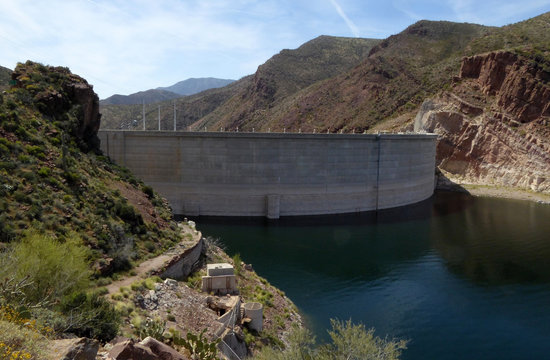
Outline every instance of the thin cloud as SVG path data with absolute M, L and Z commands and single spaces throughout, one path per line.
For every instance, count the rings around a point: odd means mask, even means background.
M 336 10 L 339 15 L 346 23 L 351 32 L 353 33 L 355 37 L 359 37 L 360 33 L 358 28 L 353 22 L 345 13 L 339 4 L 336 0 L 330 0 L 330 1 Z

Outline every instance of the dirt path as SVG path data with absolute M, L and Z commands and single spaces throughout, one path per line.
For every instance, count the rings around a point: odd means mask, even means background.
M 158 256 L 145 261 L 138 265 L 134 270 L 136 274 L 113 282 L 106 286 L 109 294 L 113 294 L 119 291 L 121 287 L 128 286 L 139 280 L 147 277 L 150 272 L 160 268 L 174 256 L 181 252 L 182 248 L 186 248 L 199 241 L 202 236 L 200 232 L 185 224 L 181 225 L 182 235 L 182 242 L 172 249 Z M 185 234 L 191 234 L 193 238 L 187 239 Z

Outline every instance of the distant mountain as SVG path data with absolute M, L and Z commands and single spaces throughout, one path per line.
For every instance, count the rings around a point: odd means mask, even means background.
M 321 37 L 313 40 L 294 51 L 283 51 L 258 68 L 252 84 L 244 91 L 236 95 L 191 127 L 196 129 L 217 128 L 264 131 L 300 131 L 365 131 L 382 120 L 414 109 L 421 104 L 424 98 L 436 92 L 457 73 L 465 49 L 472 40 L 488 32 L 490 28 L 473 24 L 464 24 L 441 21 L 420 21 L 401 32 L 384 40 L 371 40 L 358 47 L 360 39 L 348 39 Z
M 186 80 L 177 83 L 171 86 L 167 87 L 158 87 L 157 90 L 164 90 L 172 92 L 178 94 L 188 96 L 186 95 L 191 95 L 210 89 L 223 87 L 235 81 L 236 80 L 225 79 L 221 79 L 209 77 L 210 78 L 190 78 Z
M 164 101 L 171 100 L 182 96 L 178 94 L 173 92 L 164 90 L 154 89 L 149 90 L 143 91 L 128 95 L 120 95 L 116 94 L 100 101 L 100 105 L 125 105 L 140 104 L 144 103 L 147 104 Z
M 256 74 L 241 79 L 221 88 L 212 89 L 190 96 L 181 98 L 176 100 L 177 113 L 177 128 L 182 129 L 206 117 L 226 116 L 224 112 L 231 108 L 237 109 L 241 107 L 254 111 L 259 108 L 269 107 L 271 103 L 275 102 L 308 87 L 318 81 L 326 79 L 350 69 L 368 56 L 369 52 L 381 40 L 321 36 L 306 43 L 294 50 L 283 50 L 259 67 Z M 138 106 L 119 106 L 102 104 L 102 128 L 109 129 L 127 128 L 133 119 L 141 119 L 142 108 Z M 169 103 L 161 108 L 161 129 L 173 129 L 173 108 Z M 157 107 L 146 109 L 146 119 L 157 118 Z M 158 122 L 146 125 L 152 129 L 158 128 Z M 246 103 L 241 103 L 241 96 Z M 210 120 L 203 125 L 209 125 Z
M 9 85 L 9 81 L 11 80 L 11 76 L 12 72 L 10 69 L 0 66 L 0 90 L 2 90 L 6 89 Z
M 117 94 L 100 101 L 100 105 L 132 105 L 145 103 L 146 104 L 172 100 L 178 98 L 191 95 L 210 89 L 223 87 L 235 81 L 235 80 L 220 79 L 214 78 L 191 78 L 167 87 L 161 87 L 154 89 L 143 91 L 128 95 L 119 95 Z

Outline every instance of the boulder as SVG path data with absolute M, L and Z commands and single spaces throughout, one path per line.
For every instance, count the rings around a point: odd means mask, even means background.
M 76 338 L 72 339 L 53 340 L 49 346 L 49 359 L 54 360 L 95 360 L 99 349 L 99 342 L 96 340 L 85 338 Z
M 107 356 L 107 360 L 187 360 L 189 359 L 169 346 L 151 337 L 147 337 L 141 342 L 137 343 L 133 340 L 128 340 L 115 344 L 109 352 Z
M 112 349 L 108 353 L 107 360 L 159 360 L 159 357 L 157 356 L 147 347 L 135 342 L 134 340 L 128 340 L 123 342 L 115 344 Z
M 160 359 L 165 360 L 187 360 L 187 358 L 169 346 L 151 337 L 147 337 L 143 340 L 139 344 L 148 348 Z

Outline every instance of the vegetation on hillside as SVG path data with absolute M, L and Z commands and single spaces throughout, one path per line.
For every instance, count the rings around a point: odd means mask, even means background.
M 348 39 L 322 36 L 307 43 L 295 50 L 283 50 L 258 68 L 255 74 L 216 92 L 224 96 L 205 96 L 179 103 L 178 109 L 185 120 L 178 119 L 178 129 L 191 125 L 189 129 L 217 131 L 221 129 L 247 131 L 273 131 L 362 132 L 379 128 L 383 122 L 399 117 L 399 121 L 392 125 L 402 129 L 403 123 L 411 120 L 424 100 L 449 87 L 458 71 L 462 57 L 501 49 L 513 51 L 532 60 L 533 65 L 550 70 L 550 12 L 531 19 L 499 28 L 472 24 L 441 21 L 419 21 L 398 34 L 384 40 Z M 125 118 L 141 119 L 140 108 L 134 108 L 132 113 L 119 107 L 106 109 L 109 120 L 105 128 L 118 128 Z M 172 107 L 162 113 L 163 128 L 171 130 Z M 155 108 L 150 108 L 148 129 L 157 129 Z
M 263 348 L 261 352 L 252 359 L 259 360 L 331 360 L 344 359 L 348 360 L 381 359 L 394 360 L 399 359 L 402 350 L 406 349 L 407 341 L 382 339 L 374 335 L 374 329 L 366 330 L 363 324 L 355 325 L 350 320 L 346 321 L 331 320 L 332 330 L 328 331 L 332 342 L 316 346 L 315 338 L 306 328 L 294 328 L 289 337 L 289 344 L 284 350 L 271 348 Z
M 206 126 L 212 131 L 210 118 L 215 119 L 227 117 L 232 112 L 255 110 L 258 106 L 263 107 L 282 99 L 318 81 L 329 78 L 351 68 L 367 56 L 370 50 L 380 40 L 321 36 L 294 50 L 283 50 L 259 68 L 256 76 L 249 76 L 222 88 L 208 90 L 198 94 L 175 100 L 177 111 L 177 126 L 180 130 L 204 118 L 196 128 L 202 130 Z M 129 128 L 142 128 L 142 107 L 138 105 L 130 106 L 115 106 L 107 105 L 102 107 L 103 119 L 102 128 L 108 129 Z M 146 118 L 148 119 L 146 128 L 153 130 L 158 129 L 158 106 L 161 106 L 161 129 L 173 130 L 173 104 L 164 102 L 147 107 Z M 134 126 L 132 120 L 138 120 Z M 258 105 L 251 107 L 252 102 Z
M 247 98 L 238 100 L 249 108 L 237 114 L 230 106 L 231 99 L 199 123 L 214 121 L 211 125 L 215 128 L 219 127 L 263 130 L 312 131 L 349 132 L 366 130 L 382 120 L 413 109 L 421 103 L 425 97 L 434 93 L 451 81 L 452 75 L 458 71 L 463 50 L 472 39 L 490 30 L 480 25 L 445 22 L 420 21 L 399 34 L 392 36 L 376 45 L 370 52 L 368 57 L 349 70 L 341 72 L 335 76 L 315 83 L 282 99 L 264 104 L 246 102 Z M 214 118 L 215 114 L 234 114 L 235 116 L 224 115 Z
M 0 91 L 1 91 L 8 88 L 9 86 L 9 82 L 11 79 L 11 70 L 0 66 Z
M 161 130 L 173 130 L 174 126 L 174 103 L 176 108 L 176 125 L 178 130 L 185 130 L 187 127 L 214 110 L 228 99 L 236 92 L 247 84 L 251 77 L 246 77 L 225 87 L 207 90 L 198 94 L 182 97 L 166 102 L 162 102 L 145 105 L 146 129 L 151 130 L 158 130 L 158 110 L 160 106 Z M 101 127 L 104 129 L 122 129 L 131 130 L 143 128 L 142 114 L 143 110 L 142 105 L 101 105 L 102 121 Z
M 101 105 L 117 105 L 148 104 L 158 102 L 167 101 L 181 97 L 181 95 L 175 93 L 170 91 L 155 89 L 149 89 L 151 90 L 142 91 L 128 95 L 120 95 L 116 94 L 109 97 L 101 101 Z
M 0 96 L 0 263 L 0 306 L 12 309 L 18 313 L 19 318 L 31 319 L 54 330 L 56 334 L 68 332 L 82 336 L 89 336 L 105 341 L 116 335 L 118 328 L 118 316 L 110 304 L 98 294 L 89 293 L 90 285 L 98 279 L 130 269 L 134 263 L 160 252 L 179 241 L 179 231 L 166 202 L 126 170 L 112 163 L 98 152 L 95 135 L 82 130 L 86 122 L 95 117 L 88 113 L 97 99 L 83 98 L 91 89 L 84 79 L 70 73 L 69 69 L 28 62 L 17 66 L 13 74 L 16 84 Z M 2 326 L 17 326 L 22 331 L 28 331 L 1 315 Z

